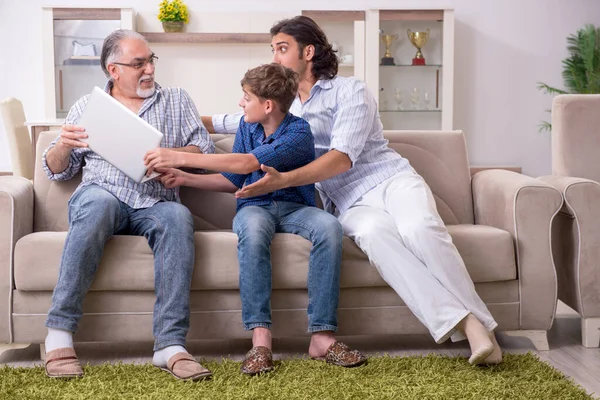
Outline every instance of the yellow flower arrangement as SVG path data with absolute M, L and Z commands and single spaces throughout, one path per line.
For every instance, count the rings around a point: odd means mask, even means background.
M 161 21 L 182 21 L 186 24 L 189 20 L 187 6 L 180 0 L 163 0 L 159 6 L 159 10 L 158 19 Z

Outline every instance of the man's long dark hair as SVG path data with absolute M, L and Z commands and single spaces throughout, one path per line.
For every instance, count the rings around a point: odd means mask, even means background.
M 313 45 L 315 49 L 313 59 L 312 72 L 317 79 L 332 79 L 338 74 L 338 59 L 332 47 L 323 31 L 311 18 L 304 16 L 297 16 L 290 19 L 286 19 L 278 22 L 271 28 L 270 33 L 273 36 L 282 33 L 292 36 L 298 42 L 300 49 L 299 57 L 301 58 L 304 48 L 308 45 Z

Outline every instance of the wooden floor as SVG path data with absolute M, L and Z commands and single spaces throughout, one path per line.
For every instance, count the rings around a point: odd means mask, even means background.
M 550 351 L 537 352 L 528 339 L 517 337 L 510 337 L 499 333 L 498 340 L 504 351 L 515 353 L 525 353 L 531 351 L 567 375 L 571 377 L 589 393 L 595 397 L 600 398 L 600 349 L 586 349 L 581 344 L 581 330 L 579 314 L 559 302 L 556 320 L 549 334 Z M 344 341 L 370 355 L 386 353 L 396 355 L 422 355 L 432 353 L 468 356 L 469 350 L 466 342 L 436 345 L 430 337 L 423 335 L 401 335 L 403 336 L 357 337 L 344 337 Z M 148 343 L 133 344 L 96 343 L 75 345 L 79 357 L 84 363 L 97 364 L 107 362 L 144 363 L 151 362 L 152 344 Z M 219 359 L 225 356 L 229 356 L 234 359 L 241 360 L 251 344 L 249 340 L 191 342 L 187 349 L 196 356 L 208 359 Z M 41 364 L 39 353 L 39 346 L 32 345 L 24 349 L 9 351 L 0 356 L 0 363 L 14 366 L 27 367 Z M 308 346 L 308 338 L 274 340 L 275 358 L 284 358 L 306 353 Z

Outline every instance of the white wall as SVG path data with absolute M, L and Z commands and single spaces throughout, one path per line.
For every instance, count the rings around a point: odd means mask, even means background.
M 550 108 L 552 98 L 536 90 L 536 82 L 541 81 L 561 87 L 561 61 L 567 55 L 565 38 L 588 22 L 600 25 L 600 2 L 595 0 L 352 0 L 324 2 L 320 0 L 289 1 L 273 0 L 228 0 L 212 1 L 186 0 L 193 19 L 188 31 L 193 31 L 199 28 L 194 22 L 202 21 L 202 13 L 225 12 L 260 12 L 285 14 L 291 11 L 290 4 L 297 10 L 303 9 L 432 8 L 454 8 L 456 12 L 455 95 L 455 128 L 466 131 L 471 163 L 481 165 L 506 164 L 522 166 L 525 173 L 535 176 L 550 173 L 550 137 L 548 133 L 538 133 L 537 128 L 540 121 L 548 117 L 544 110 Z M 0 99 L 10 96 L 19 98 L 24 103 L 27 119 L 40 119 L 44 117 L 42 69 L 41 64 L 42 45 L 40 21 L 42 6 L 133 7 L 140 15 L 142 24 L 158 24 L 151 17 L 157 13 L 158 1 L 136 0 L 99 0 L 95 2 L 83 0 L 64 0 L 57 2 L 38 0 L 0 1 Z M 10 170 L 8 150 L 4 133 L 0 130 L 0 170 Z M 214 76 L 200 76 L 193 82 L 176 82 L 176 76 L 171 76 L 167 83 L 184 87 L 202 87 L 204 80 L 215 80 Z M 256 48 L 257 58 L 248 54 L 249 60 L 269 57 Z M 161 64 L 170 50 L 161 44 Z M 190 49 L 194 57 L 209 56 L 196 49 Z M 198 107 L 201 114 L 214 111 Z M 213 56 L 222 50 L 214 49 Z M 226 85 L 238 85 L 235 81 Z

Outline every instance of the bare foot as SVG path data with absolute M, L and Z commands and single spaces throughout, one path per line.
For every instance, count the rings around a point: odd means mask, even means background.
M 271 331 L 267 328 L 262 327 L 258 327 L 253 329 L 253 335 L 252 339 L 253 347 L 261 346 L 265 347 L 270 350 L 272 350 L 272 338 Z
M 498 364 L 502 362 L 502 351 L 496 339 L 494 332 L 490 332 L 489 335 L 492 342 L 494 346 L 493 350 L 489 356 L 483 360 L 483 364 L 487 364 L 489 365 L 494 364 Z
M 329 348 L 336 340 L 333 331 L 321 331 L 313 333 L 311 339 L 309 347 L 309 355 L 313 358 L 318 358 L 325 357 L 326 353 Z
M 468 314 L 459 324 L 459 328 L 466 336 L 469 342 L 472 354 L 468 362 L 473 365 L 477 365 L 483 363 L 486 358 L 494 351 L 494 345 L 487 330 L 473 314 Z

